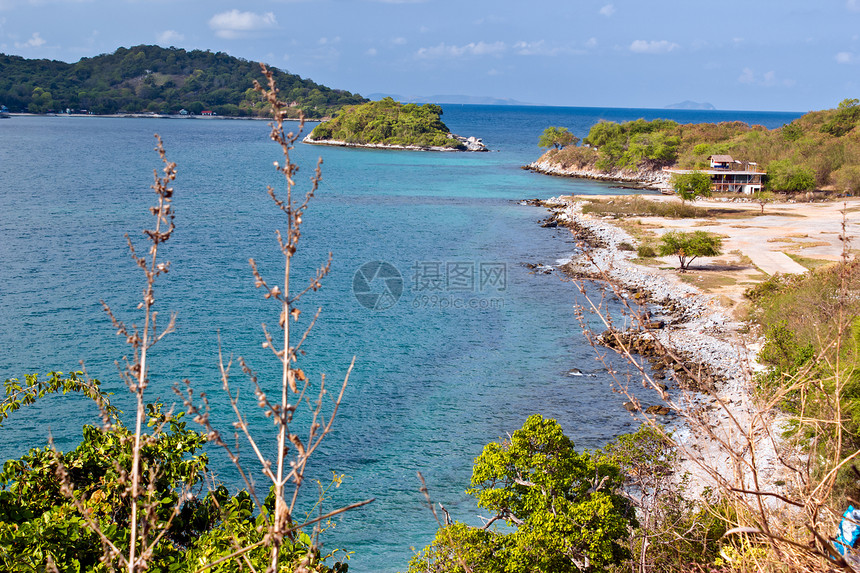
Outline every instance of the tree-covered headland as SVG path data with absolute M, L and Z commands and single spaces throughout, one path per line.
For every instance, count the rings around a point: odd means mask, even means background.
M 539 159 L 573 170 L 595 170 L 609 173 L 624 170 L 659 170 L 663 167 L 674 166 L 681 169 L 706 169 L 710 155 L 726 154 L 742 160 L 755 162 L 769 173 L 766 184 L 771 190 L 792 192 L 827 189 L 850 194 L 860 193 L 860 99 L 846 99 L 835 109 L 810 112 L 782 127 L 770 130 L 760 125 L 750 126 L 742 122 L 683 124 L 668 120 L 647 121 L 643 119 L 622 123 L 603 121 L 593 126 L 579 147 L 575 144 L 549 150 Z
M 81 60 L 72 64 L 51 60 L 33 60 L 0 53 L 0 104 L 6 105 L 11 112 L 43 113 L 86 110 L 94 114 L 133 113 L 147 112 L 176 114 L 183 109 L 196 115 L 207 109 L 223 116 L 269 116 L 269 107 L 253 89 L 253 82 L 260 77 L 260 64 L 218 52 L 141 45 L 129 48 L 118 48 L 115 52 Z M 301 110 L 309 119 L 329 116 L 345 105 L 357 104 L 367 100 L 356 94 L 330 88 L 292 74 L 272 68 L 290 117 L 297 117 Z
M 464 144 L 452 135 L 449 129 L 441 120 L 442 108 L 434 104 L 402 104 L 388 97 L 378 101 L 344 108 L 330 120 L 317 126 L 311 133 L 311 137 L 314 142 L 336 141 L 359 145 L 371 144 L 392 146 L 437 147 L 461 150 L 465 148 Z

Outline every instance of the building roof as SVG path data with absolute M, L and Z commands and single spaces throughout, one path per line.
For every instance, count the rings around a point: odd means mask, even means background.
M 733 159 L 731 156 L 727 155 L 713 155 L 709 158 L 711 161 L 723 163 L 723 162 L 727 163 L 731 163 L 735 161 Z

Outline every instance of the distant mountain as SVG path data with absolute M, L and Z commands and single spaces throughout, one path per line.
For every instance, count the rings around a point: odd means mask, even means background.
M 378 101 L 390 97 L 396 101 L 403 103 L 411 103 L 422 104 L 426 103 L 443 104 L 493 105 L 518 105 L 522 106 L 537 105 L 506 98 L 500 98 L 458 95 L 407 96 L 398 95 L 396 94 L 374 93 L 367 96 L 369 100 Z
M 158 113 L 177 113 L 183 109 L 196 114 L 209 110 L 219 115 L 240 116 L 267 116 L 267 106 L 253 89 L 253 80 L 264 81 L 258 64 L 225 53 L 142 45 L 129 48 L 119 48 L 114 53 L 85 58 L 74 64 L 48 60 L 32 60 L 0 53 L 0 104 L 4 104 L 13 112 L 47 113 L 52 111 L 83 110 L 96 114 L 153 112 Z M 300 109 L 310 118 L 329 116 L 344 106 L 366 102 L 361 96 L 340 90 L 336 90 L 271 67 L 274 73 L 281 98 L 290 104 L 291 115 L 297 115 Z
M 707 102 L 696 102 L 688 100 L 682 102 L 668 105 L 663 109 L 690 110 L 716 110 L 716 108 L 711 104 Z

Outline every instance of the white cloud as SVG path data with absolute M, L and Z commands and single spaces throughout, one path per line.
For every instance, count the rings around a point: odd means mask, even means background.
M 597 47 L 598 43 L 597 39 L 593 37 L 590 37 L 585 43 L 585 47 L 588 48 L 593 48 Z
M 846 7 L 848 10 L 855 11 L 860 11 L 860 0 L 846 0 Z
M 544 40 L 540 40 L 536 42 L 532 42 L 518 41 L 513 47 L 517 54 L 522 55 L 555 55 L 555 49 L 547 46 Z
M 835 57 L 836 62 L 843 64 L 850 64 L 854 63 L 855 59 L 855 55 L 850 52 L 838 52 Z
M 405 45 L 407 42 L 406 38 L 402 37 L 396 37 L 391 40 L 392 44 L 397 45 Z
M 263 14 L 259 14 L 251 12 L 240 12 L 239 10 L 233 9 L 233 10 L 217 14 L 212 17 L 209 22 L 210 28 L 214 30 L 217 36 L 226 39 L 236 39 L 249 36 L 252 32 L 277 28 L 278 24 L 274 15 L 271 11 Z
M 378 52 L 377 52 L 376 48 L 368 48 L 370 49 L 366 50 L 365 55 L 372 57 L 377 55 Z
M 46 42 L 40 35 L 38 32 L 35 32 L 25 43 L 14 42 L 15 47 L 18 49 L 33 48 L 37 48 L 45 44 Z
M 599 11 L 599 15 L 600 14 L 606 17 L 611 17 L 616 11 L 616 10 L 613 4 L 607 4 L 602 7 Z
M 318 40 L 318 44 L 321 45 L 325 45 L 336 44 L 340 43 L 341 39 L 338 35 L 337 37 L 332 38 L 322 37 Z
M 743 69 L 741 75 L 736 79 L 740 83 L 750 85 L 756 85 L 766 87 L 776 87 L 774 86 L 790 87 L 795 85 L 796 81 L 792 79 L 779 79 L 775 71 L 771 70 L 759 75 L 752 69 L 747 67 Z
M 506 45 L 501 41 L 492 43 L 474 42 L 461 46 L 448 45 L 443 43 L 433 47 L 425 48 L 420 48 L 416 53 L 417 57 L 422 58 L 453 58 L 467 56 L 477 56 L 498 55 L 502 53 L 506 50 Z
M 535 42 L 531 42 L 519 41 L 512 46 L 518 55 L 527 56 L 547 56 L 570 55 L 580 55 L 584 53 L 584 50 L 574 49 L 568 46 L 548 46 L 544 40 L 540 40 Z
M 630 51 L 635 53 L 656 54 L 663 54 L 671 52 L 680 47 L 678 44 L 664 40 L 656 41 L 634 40 L 629 47 Z
M 184 41 L 185 37 L 181 34 L 173 30 L 167 30 L 160 33 L 156 36 L 158 44 L 167 46 L 172 45 L 176 43 Z

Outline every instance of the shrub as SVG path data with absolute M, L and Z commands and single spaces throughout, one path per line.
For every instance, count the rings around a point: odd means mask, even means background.
M 788 159 L 771 162 L 768 167 L 768 180 L 767 185 L 768 189 L 777 191 L 792 192 L 810 191 L 814 189 L 816 184 L 816 177 L 815 172 L 811 169 L 798 164 Z
M 659 248 L 659 255 L 664 256 L 675 255 L 679 257 L 681 271 L 685 271 L 696 258 L 706 256 L 717 256 L 721 253 L 722 239 L 715 235 L 702 231 L 697 231 L 690 233 L 675 231 L 671 231 L 664 234 L 661 238 L 661 244 Z
M 572 441 L 564 434 L 556 421 L 533 414 L 507 441 L 488 444 L 475 462 L 469 493 L 478 499 L 478 505 L 495 513 L 488 525 L 501 519 L 514 529 L 503 531 L 473 528 L 457 523 L 439 529 L 433 543 L 411 561 L 409 571 L 415 573 L 473 570 L 485 572 L 528 571 L 539 573 L 572 573 L 584 570 L 598 572 L 630 556 L 623 544 L 629 527 L 637 524 L 630 505 L 618 492 L 622 479 L 618 466 L 606 457 L 577 452 Z

